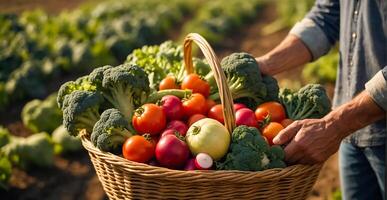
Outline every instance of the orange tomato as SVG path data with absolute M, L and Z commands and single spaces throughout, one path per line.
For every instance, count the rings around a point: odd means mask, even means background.
M 273 145 L 273 141 L 272 141 L 275 136 L 278 135 L 279 132 L 285 128 L 279 123 L 277 122 L 271 122 L 266 126 L 264 127 L 262 131 L 262 135 L 265 136 L 268 141 L 270 145 Z
M 144 163 L 148 162 L 154 155 L 155 151 L 155 144 L 152 140 L 151 137 L 146 136 L 134 135 L 126 140 L 123 145 L 122 150 L 123 155 L 126 159 L 137 162 Z
M 259 121 L 263 121 L 269 114 L 270 116 L 271 122 L 280 122 L 287 117 L 286 116 L 286 115 L 284 107 L 279 103 L 274 101 L 270 102 L 267 102 L 259 105 L 256 110 L 255 112 L 256 118 Z
M 210 90 L 210 86 L 208 82 L 200 78 L 200 76 L 196 74 L 190 74 L 184 78 L 181 85 L 181 89 L 191 89 L 193 93 L 199 93 L 203 95 L 203 96 L 207 98 L 209 96 Z
M 166 77 L 161 81 L 159 86 L 159 90 L 174 89 L 178 89 L 180 88 L 174 76 L 168 76 Z
M 189 127 L 194 123 L 197 121 L 200 121 L 198 120 L 206 118 L 206 116 L 202 114 L 195 114 L 191 116 L 188 120 L 188 125 Z
M 195 114 L 206 114 L 207 109 L 206 100 L 202 94 L 198 93 L 194 93 L 187 99 L 183 99 L 183 112 L 186 117 L 189 117 Z

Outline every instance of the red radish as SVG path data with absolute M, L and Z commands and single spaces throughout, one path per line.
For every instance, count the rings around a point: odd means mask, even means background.
M 251 110 L 247 108 L 242 108 L 237 111 L 236 112 L 236 124 L 237 126 L 244 125 L 252 127 L 258 127 L 258 121 L 256 120 L 255 113 Z
M 160 139 L 156 146 L 155 152 L 156 158 L 160 165 L 169 168 L 174 169 L 178 169 L 184 167 L 184 166 L 187 161 L 189 157 L 190 152 L 188 147 L 186 143 L 182 140 L 183 138 L 178 137 L 174 135 L 166 135 Z
M 242 108 L 247 108 L 244 104 L 240 103 L 236 103 L 233 105 L 235 112 Z
M 168 124 L 167 123 L 166 130 L 174 130 L 178 132 L 183 136 L 185 136 L 188 129 L 188 126 L 183 122 L 178 120 L 174 120 L 172 122 L 171 120 Z
M 209 169 L 211 168 L 213 164 L 213 160 L 208 154 L 204 153 L 201 153 L 197 154 L 197 155 L 195 159 L 195 167 L 198 169 L 204 170 Z
M 188 160 L 185 166 L 184 170 L 190 171 L 192 170 L 196 170 L 195 161 L 195 160 L 196 159 L 192 158 Z
M 182 103 L 178 97 L 171 95 L 165 95 L 161 100 L 161 106 L 163 109 L 166 115 L 168 120 L 177 120 L 182 118 L 183 116 L 183 108 Z

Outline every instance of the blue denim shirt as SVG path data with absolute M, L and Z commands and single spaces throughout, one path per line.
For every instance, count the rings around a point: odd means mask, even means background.
M 362 91 L 366 90 L 377 104 L 386 111 L 387 109 L 387 15 L 387 0 L 317 0 L 314 6 L 301 22 L 297 23 L 292 29 L 290 33 L 300 38 L 309 49 L 312 54 L 314 60 L 326 54 L 335 43 L 339 40 L 340 52 L 340 58 L 335 90 L 334 107 L 349 101 Z M 384 144 L 386 139 L 386 118 L 355 132 L 344 140 L 361 147 L 368 146 L 374 146 Z

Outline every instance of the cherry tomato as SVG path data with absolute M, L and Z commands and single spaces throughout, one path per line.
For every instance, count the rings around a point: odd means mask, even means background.
M 207 104 L 206 106 L 206 101 L 203 95 L 199 93 L 194 93 L 187 99 L 183 100 L 183 110 L 186 117 L 189 117 L 195 114 L 206 114 Z
M 266 137 L 270 145 L 273 145 L 273 141 L 272 141 L 275 136 L 278 135 L 279 132 L 285 128 L 279 123 L 277 122 L 271 122 L 266 126 L 264 127 L 262 131 L 262 135 Z
M 194 123 L 197 121 L 200 121 L 198 120 L 206 118 L 206 116 L 202 114 L 195 114 L 191 116 L 188 120 L 188 125 L 189 127 Z
M 166 77 L 161 81 L 159 86 L 159 90 L 174 89 L 178 89 L 180 88 L 178 84 L 177 85 L 177 81 L 174 76 L 168 76 Z
M 215 107 L 216 103 L 215 101 L 211 99 L 207 99 L 206 102 L 207 107 L 206 114 L 214 105 Z
M 208 97 L 210 92 L 210 86 L 205 80 L 201 79 L 199 75 L 195 74 L 190 74 L 184 78 L 181 85 L 181 89 L 191 89 L 193 93 L 199 93 L 206 97 Z
M 148 133 L 152 135 L 156 135 L 166 128 L 166 115 L 163 109 L 155 104 L 144 104 L 144 105 L 137 109 L 134 114 L 132 119 L 132 123 L 135 130 L 141 134 Z
M 258 121 L 262 121 L 269 115 L 272 122 L 280 122 L 284 119 L 286 118 L 285 110 L 283 106 L 280 103 L 272 101 L 273 102 L 267 102 L 262 104 L 258 106 L 255 112 L 256 118 Z
M 123 155 L 126 159 L 137 162 L 144 163 L 148 162 L 154 155 L 155 151 L 155 144 L 149 136 L 150 135 L 139 136 L 141 135 L 134 135 L 126 140 L 123 145 L 122 150 Z
M 218 104 L 214 106 L 208 111 L 208 117 L 216 120 L 223 124 L 224 124 L 223 109 L 221 104 Z
M 281 121 L 281 125 L 285 128 L 290 125 L 290 124 L 294 122 L 294 120 L 287 118 Z

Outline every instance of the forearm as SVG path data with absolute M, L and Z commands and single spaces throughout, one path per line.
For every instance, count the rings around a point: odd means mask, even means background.
M 304 64 L 311 61 L 312 57 L 311 53 L 305 45 L 300 39 L 293 35 L 289 34 L 278 46 L 268 53 L 261 57 L 257 58 L 257 62 L 259 63 L 260 69 L 263 74 L 274 75 L 287 70 Z
M 335 109 L 323 118 L 327 122 L 327 126 L 333 127 L 338 132 L 340 138 L 343 138 L 356 131 L 372 123 L 384 118 L 386 114 L 384 110 L 376 104 L 369 94 L 365 91 L 363 91 L 355 98 L 349 102 Z

